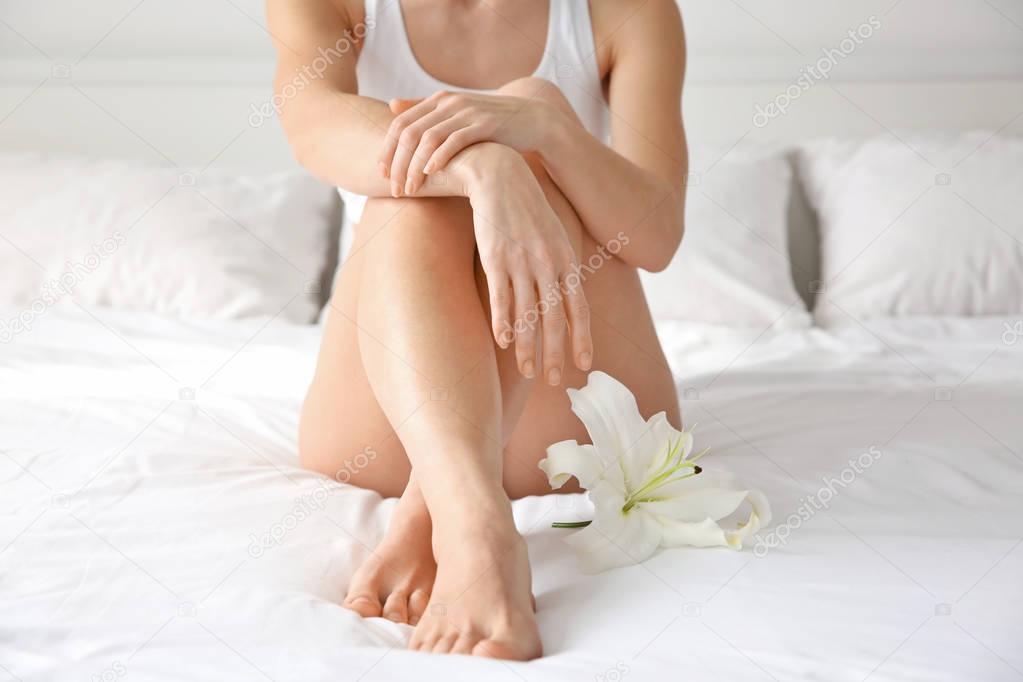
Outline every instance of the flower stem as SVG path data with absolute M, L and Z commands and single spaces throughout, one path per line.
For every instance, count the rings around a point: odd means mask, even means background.
M 556 522 L 552 523 L 552 528 L 581 528 L 589 525 L 593 522 L 588 520 L 587 521 L 569 522 Z

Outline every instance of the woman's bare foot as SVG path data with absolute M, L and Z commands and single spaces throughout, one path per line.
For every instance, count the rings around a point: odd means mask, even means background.
M 466 654 L 516 660 L 530 660 L 543 654 L 534 612 L 530 570 L 525 542 L 509 519 L 505 529 L 477 525 L 444 532 L 446 537 L 435 536 L 434 543 L 439 566 L 436 580 L 426 613 L 413 633 L 409 647 L 424 652 Z
M 437 570 L 431 543 L 432 525 L 428 511 L 418 487 L 411 483 L 396 507 L 389 527 L 383 539 L 373 553 L 354 574 L 343 605 L 365 617 L 384 617 L 393 621 L 415 625 L 422 616 L 427 606 Z

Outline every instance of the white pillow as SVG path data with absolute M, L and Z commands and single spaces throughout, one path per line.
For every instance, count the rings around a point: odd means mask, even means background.
M 883 316 L 967 316 L 1023 313 L 1023 138 L 967 133 L 884 136 L 864 141 L 825 141 L 809 145 L 799 154 L 809 198 L 819 215 L 822 247 L 822 289 L 814 313 L 822 323 Z
M 178 316 L 233 318 L 267 315 L 302 323 L 313 321 L 322 302 L 322 280 L 336 253 L 336 192 L 303 174 L 291 172 L 260 177 L 245 177 L 212 171 L 183 173 L 180 169 L 125 161 L 51 157 L 35 154 L 0 155 L 0 304 L 43 309 L 69 297 L 83 304 L 149 311 Z
M 697 149 L 691 156 L 686 207 L 686 231 L 680 250 L 668 268 L 660 273 L 640 273 L 654 319 L 677 319 L 737 327 L 806 328 L 812 320 L 794 285 L 789 257 L 787 217 L 792 196 L 793 176 L 790 160 L 780 150 L 769 153 L 732 150 L 724 152 Z

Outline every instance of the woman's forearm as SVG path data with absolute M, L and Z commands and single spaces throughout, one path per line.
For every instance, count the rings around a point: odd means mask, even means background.
M 394 115 L 386 103 L 375 99 L 344 92 L 325 85 L 308 88 L 282 108 L 281 120 L 295 159 L 311 173 L 324 182 L 364 196 L 391 197 L 390 183 L 379 171 L 377 156 Z M 447 172 L 439 174 L 424 186 L 418 196 L 468 196 L 468 184 L 475 169 L 465 162 L 480 150 L 467 148 L 458 158 L 458 163 L 453 162 Z
M 575 121 L 555 110 L 548 119 L 537 151 L 551 177 L 571 203 L 592 237 L 599 243 L 608 243 L 622 231 L 630 237 L 630 244 L 618 256 L 628 264 L 656 272 L 667 267 L 684 234 L 684 186 L 675 186 L 653 172 L 641 168 L 595 138 Z

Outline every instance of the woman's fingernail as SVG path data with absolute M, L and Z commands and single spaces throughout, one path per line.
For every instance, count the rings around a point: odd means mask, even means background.
M 523 363 L 522 368 L 523 374 L 528 378 L 534 378 L 534 364 L 532 360 L 527 360 Z
M 382 176 L 386 178 L 388 175 L 388 169 L 387 165 L 383 162 L 379 162 L 378 167 Z
M 581 368 L 585 370 L 589 370 L 591 365 L 592 359 L 592 355 L 588 352 L 582 352 L 579 357 Z
M 433 172 L 434 168 L 432 162 L 426 164 L 423 170 L 424 174 L 429 174 Z
M 397 182 L 391 182 L 391 193 L 394 198 L 399 198 L 400 194 L 399 186 Z
M 405 194 L 410 195 L 414 194 L 415 190 L 414 184 L 410 179 L 406 184 L 405 190 Z
M 561 378 L 561 373 L 560 369 L 556 368 L 551 368 L 548 373 L 548 383 L 553 386 L 557 386 L 560 382 Z

